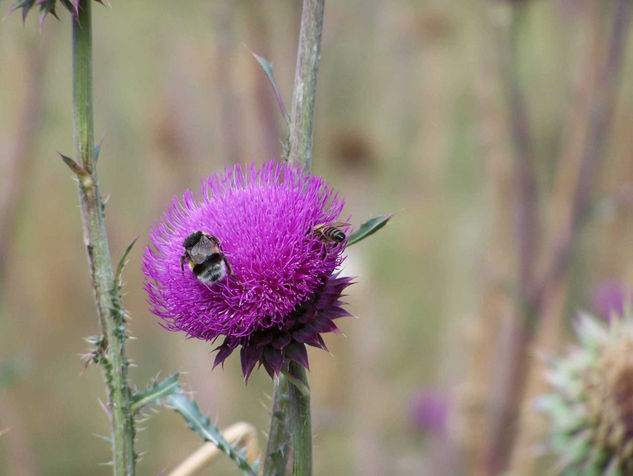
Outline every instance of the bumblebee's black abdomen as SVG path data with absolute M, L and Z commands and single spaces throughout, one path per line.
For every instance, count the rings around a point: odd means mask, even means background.
M 200 281 L 206 284 L 211 285 L 223 279 L 227 276 L 229 269 L 226 263 L 224 256 L 218 253 L 214 253 L 207 258 L 204 262 L 194 266 L 192 269 L 193 273 L 198 279 Z

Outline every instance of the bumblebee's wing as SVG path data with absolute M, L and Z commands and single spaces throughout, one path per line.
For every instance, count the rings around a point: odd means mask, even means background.
M 210 239 L 204 236 L 190 249 L 189 254 L 192 261 L 196 264 L 201 264 L 206 260 L 209 255 L 216 253 L 219 251 L 216 245 Z

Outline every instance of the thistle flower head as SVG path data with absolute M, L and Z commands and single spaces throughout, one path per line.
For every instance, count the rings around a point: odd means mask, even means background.
M 214 366 L 220 364 L 240 346 L 242 369 L 246 380 L 256 364 L 263 365 L 271 376 L 280 372 L 286 360 L 292 359 L 308 368 L 306 344 L 326 349 L 321 333 L 339 331 L 333 320 L 349 314 L 342 308 L 340 298 L 351 279 L 336 276 L 335 271 L 344 259 L 345 241 L 328 241 L 313 230 L 320 225 L 337 222 L 344 204 L 323 179 L 308 175 L 299 168 L 270 162 L 260 166 L 236 167 L 205 179 L 199 193 L 186 192 L 180 200 L 177 196 L 150 234 L 151 246 L 146 248 L 144 258 L 145 287 L 153 313 L 160 317 L 166 329 L 185 332 L 188 336 L 211 341 L 225 337 L 217 351 Z M 227 271 L 223 278 L 211 284 L 195 276 L 199 271 L 183 246 L 188 236 L 199 231 L 216 238 L 211 245 L 225 261 Z
M 564 357 L 552 362 L 547 376 L 552 389 L 551 393 L 540 398 L 537 404 L 550 420 L 549 447 L 558 457 L 561 474 L 615 475 L 633 474 L 633 315 L 628 309 L 622 317 L 614 318 L 608 324 L 589 315 L 581 316 L 576 328 L 579 344 Z
M 22 18 L 24 22 L 28 14 L 34 7 L 38 7 L 40 12 L 40 27 L 47 16 L 49 14 L 57 18 L 56 7 L 58 2 L 71 13 L 75 21 L 78 21 L 79 15 L 79 0 L 20 0 L 9 10 L 9 14 L 19 9 L 22 9 Z M 104 0 L 94 0 L 103 5 Z

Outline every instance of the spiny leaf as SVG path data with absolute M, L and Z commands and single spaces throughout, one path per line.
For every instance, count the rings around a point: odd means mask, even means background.
M 211 425 L 209 417 L 202 414 L 195 400 L 187 398 L 181 390 L 171 394 L 165 399 L 165 404 L 177 412 L 181 414 L 187 423 L 188 427 L 203 437 L 203 439 L 212 443 L 227 455 L 242 471 L 246 476 L 257 476 L 256 470 L 250 466 L 243 453 L 228 443 L 215 425 Z
M 179 379 L 179 374 L 177 373 L 160 382 L 156 382 L 147 390 L 141 393 L 137 393 L 132 397 L 131 408 L 132 413 L 135 414 L 147 405 L 153 403 L 157 404 L 175 392 L 182 392 L 178 379 Z
M 86 170 L 71 158 L 63 154 L 58 152 L 58 153 L 64 162 L 76 175 L 80 177 L 86 175 Z
M 376 217 L 369 220 L 363 223 L 355 232 L 350 235 L 347 245 L 348 247 L 366 238 L 374 233 L 386 225 L 393 215 L 391 214 L 389 215 Z
M 268 79 L 272 86 L 279 107 L 282 114 L 288 125 L 290 125 L 290 117 L 288 113 L 280 93 L 274 76 L 272 64 L 265 58 L 260 56 L 253 52 L 254 51 L 249 50 L 252 56 L 257 60 L 261 67 L 264 71 Z
M 114 283 L 115 288 L 118 289 L 120 286 L 120 281 L 122 272 L 126 262 L 128 256 L 139 237 L 138 236 L 132 240 L 132 241 L 128 246 L 122 256 L 117 267 Z

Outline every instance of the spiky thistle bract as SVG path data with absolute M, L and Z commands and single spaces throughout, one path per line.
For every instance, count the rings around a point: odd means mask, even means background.
M 540 397 L 537 403 L 539 409 L 548 417 L 549 423 L 548 449 L 558 457 L 557 465 L 560 475 L 633 475 L 633 314 L 629 307 L 621 316 L 614 316 L 609 323 L 587 314 L 579 316 L 576 327 L 578 342 L 566 355 L 549 363 L 547 379 L 551 387 L 551 392 Z
M 59 19 L 56 9 L 58 3 L 67 9 L 72 15 L 75 21 L 78 21 L 79 13 L 79 0 L 19 0 L 9 11 L 8 15 L 17 10 L 21 10 L 22 18 L 24 23 L 29 13 L 32 9 L 37 8 L 40 14 L 39 19 L 40 26 L 45 19 L 49 14 Z M 105 4 L 103 0 L 93 0 L 101 4 Z

